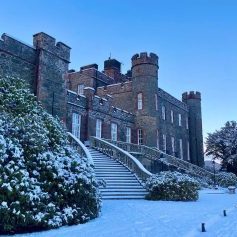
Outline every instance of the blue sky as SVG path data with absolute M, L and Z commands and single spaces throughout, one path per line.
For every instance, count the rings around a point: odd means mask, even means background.
M 122 0 L 118 1 L 106 0 L 20 0 L 1 1 L 0 14 L 0 33 L 7 33 L 32 45 L 32 34 L 43 31 L 72 47 L 70 68 L 77 69 L 86 64 L 95 63 L 102 69 L 104 60 L 108 58 L 110 54 L 123 63 L 122 69 L 125 73 L 130 67 L 130 60 L 133 54 L 144 51 L 157 53 L 160 59 L 159 86 L 179 99 L 184 91 L 197 90 L 202 93 L 202 106 L 204 135 L 219 128 L 228 120 L 237 120 L 237 25 L 237 1 L 233 0 L 160 0 Z

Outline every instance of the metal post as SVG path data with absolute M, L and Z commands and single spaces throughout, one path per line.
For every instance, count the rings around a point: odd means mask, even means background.
M 205 223 L 202 223 L 201 226 L 201 232 L 206 232 L 205 225 Z

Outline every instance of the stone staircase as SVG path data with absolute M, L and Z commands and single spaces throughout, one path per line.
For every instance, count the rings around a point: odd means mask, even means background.
M 106 183 L 106 187 L 99 187 L 102 194 L 102 199 L 144 199 L 147 192 L 146 190 L 138 180 L 132 172 L 131 172 L 124 166 L 119 162 L 100 152 L 92 148 L 88 148 L 94 162 L 96 176 L 99 181 L 103 179 Z

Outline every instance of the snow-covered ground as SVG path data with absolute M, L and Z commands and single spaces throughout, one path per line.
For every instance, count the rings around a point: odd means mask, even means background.
M 144 237 L 148 236 L 161 237 L 190 237 L 194 236 L 215 237 L 237 237 L 237 194 L 229 194 L 222 190 L 213 191 L 211 190 L 201 190 L 198 202 L 179 202 L 157 201 L 135 200 L 111 200 L 103 202 L 102 213 L 100 217 L 88 223 L 76 226 L 64 227 L 54 230 L 36 233 L 20 235 L 16 235 L 16 237 L 100 237 Z M 201 223 L 205 222 L 207 232 L 201 233 Z M 226 210 L 227 216 L 223 217 L 223 210 Z

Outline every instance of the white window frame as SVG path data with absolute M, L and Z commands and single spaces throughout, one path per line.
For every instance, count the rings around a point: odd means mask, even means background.
M 173 156 L 175 156 L 175 139 L 172 135 L 171 137 L 171 151 Z
M 101 138 L 102 132 L 102 120 L 100 119 L 96 119 L 96 137 Z
M 172 109 L 171 111 L 171 122 L 173 125 L 174 121 L 174 113 Z
M 126 127 L 126 141 L 127 143 L 131 143 L 131 128 L 130 127 Z
M 187 160 L 190 161 L 190 145 L 188 140 L 187 143 Z
M 155 104 L 156 112 L 158 109 L 158 97 L 156 93 L 155 95 Z
M 180 114 L 178 114 L 178 120 L 179 126 L 182 126 L 182 115 Z
M 189 129 L 188 117 L 186 117 L 186 129 Z
M 115 123 L 111 123 L 111 140 L 113 141 L 117 141 L 117 124 Z
M 160 148 L 159 143 L 159 130 L 157 128 L 157 132 L 156 136 L 157 134 L 156 141 L 157 148 L 159 151 L 159 146 Z
M 143 95 L 141 92 L 137 94 L 137 108 L 138 110 L 142 110 L 143 108 Z
M 183 143 L 182 139 L 179 139 L 179 147 L 180 155 L 180 159 L 183 159 Z
M 165 120 L 166 120 L 166 109 L 164 105 L 162 105 L 162 119 Z
M 163 139 L 163 151 L 166 152 L 167 147 L 166 136 L 164 133 L 162 137 Z
M 78 95 L 84 95 L 84 86 L 85 88 L 84 84 L 79 84 L 78 87 Z
M 137 132 L 137 139 L 138 145 L 143 145 L 143 130 L 142 129 L 138 129 Z
M 73 111 L 72 116 L 72 134 L 80 140 L 80 136 L 81 120 L 81 115 L 77 113 L 74 113 Z

